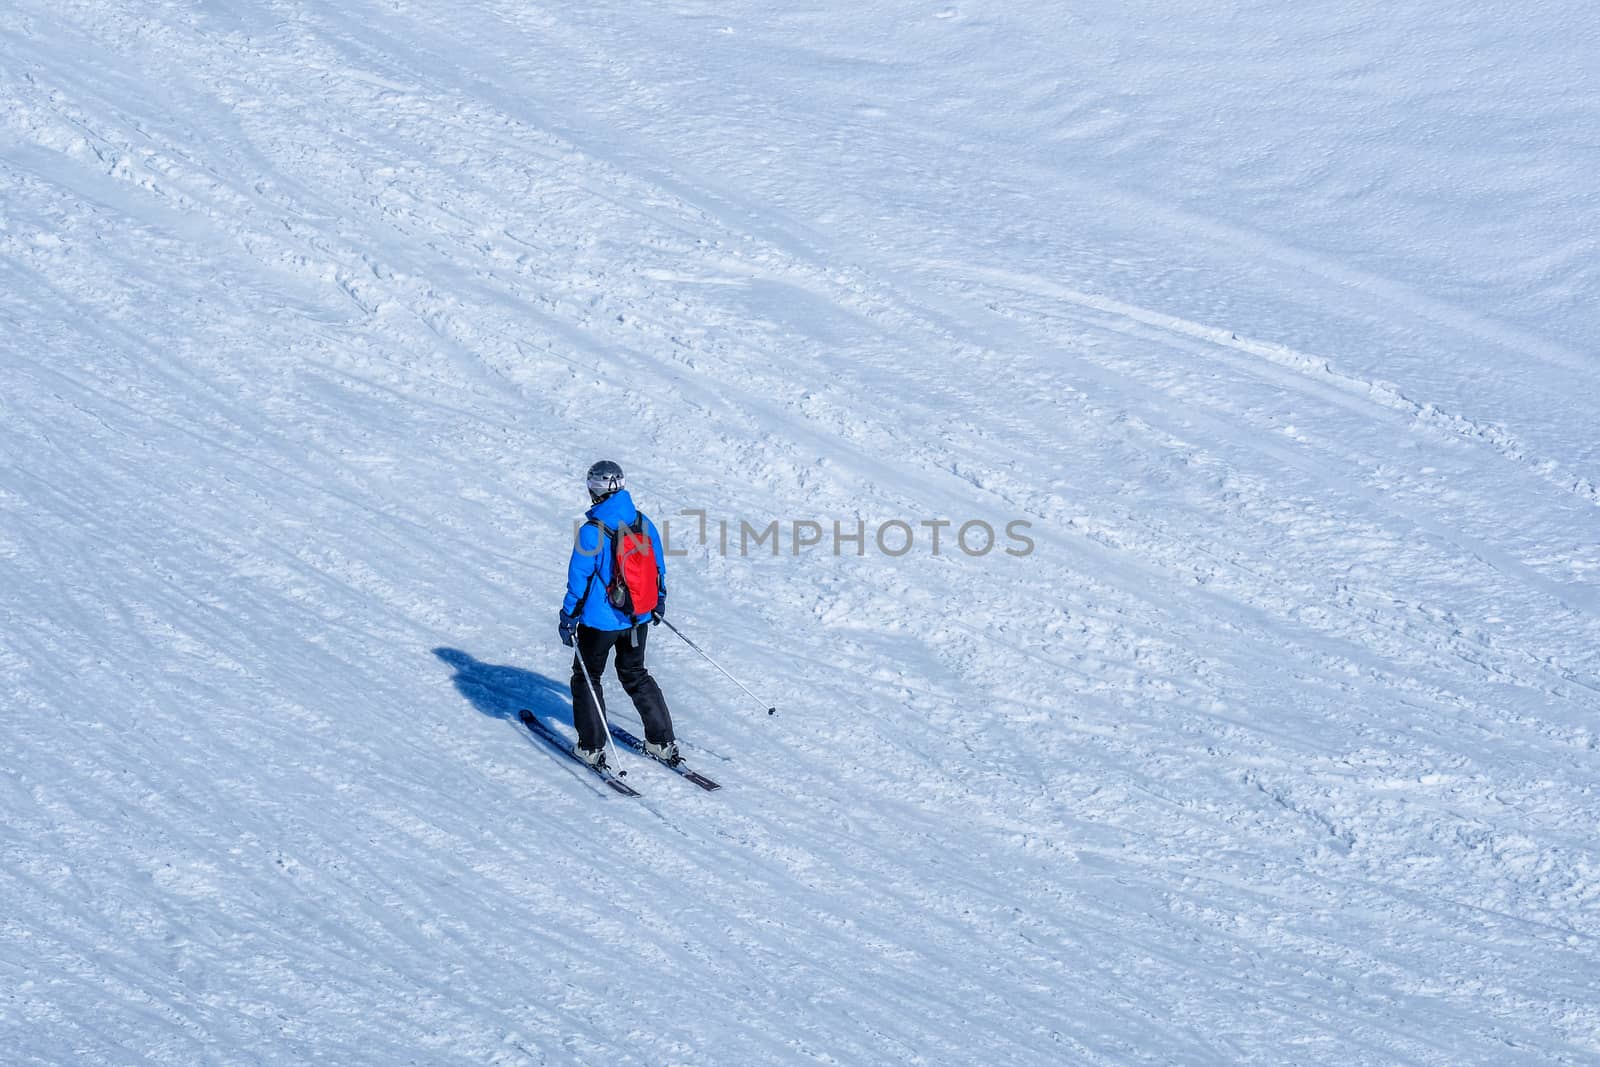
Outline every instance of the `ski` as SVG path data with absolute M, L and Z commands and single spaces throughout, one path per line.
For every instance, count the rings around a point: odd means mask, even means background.
M 689 768 L 686 763 L 669 764 L 653 756 L 646 750 L 643 742 L 625 729 L 612 725 L 609 730 L 613 738 L 620 744 L 666 767 L 706 791 L 715 791 L 721 788 L 720 784 L 700 773 Z
M 637 797 L 642 795 L 625 782 L 616 774 L 610 771 L 594 768 L 578 757 L 571 747 L 528 710 L 522 708 L 518 713 L 519 719 L 526 728 L 553 748 L 593 773 L 616 792 L 624 796 Z

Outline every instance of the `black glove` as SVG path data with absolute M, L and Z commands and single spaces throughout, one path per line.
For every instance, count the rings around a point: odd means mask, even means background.
M 666 598 L 665 594 L 661 594 L 658 599 L 658 603 L 650 614 L 651 624 L 658 625 L 663 619 L 665 614 Z
M 559 632 L 562 643 L 568 647 L 572 647 L 578 624 L 578 617 L 567 614 L 563 609 L 559 617 Z

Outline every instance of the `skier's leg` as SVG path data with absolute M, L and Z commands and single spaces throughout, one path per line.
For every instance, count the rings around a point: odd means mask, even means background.
M 586 684 L 575 662 L 571 682 L 575 726 L 581 747 L 595 749 L 603 747 L 605 742 L 602 720 L 590 693 L 590 685 Z M 610 649 L 618 635 L 580 625 L 577 631 L 577 651 L 592 684 L 594 695 L 599 698 L 603 707 L 604 697 L 601 679 Z
M 616 635 L 616 672 L 622 686 L 632 700 L 644 726 L 646 741 L 661 744 L 672 741 L 674 736 L 670 714 L 661 690 L 645 666 L 645 650 L 649 627 L 642 625 Z

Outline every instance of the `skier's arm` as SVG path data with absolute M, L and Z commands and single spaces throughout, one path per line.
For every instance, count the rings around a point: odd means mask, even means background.
M 592 579 L 598 568 L 601 543 L 601 535 L 597 525 L 593 523 L 586 523 L 580 528 L 578 539 L 569 562 L 566 593 L 564 598 L 562 612 L 569 616 L 577 614 L 579 604 L 585 597 Z

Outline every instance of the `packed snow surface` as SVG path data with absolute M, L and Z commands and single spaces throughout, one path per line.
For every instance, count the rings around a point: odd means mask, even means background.
M 7 1064 L 1575 1064 L 1600 1062 L 1600 194 L 1600 33 L 1590 3 L 1453 0 L 1303 4 L 943 2 L 10 0 L 0 30 L 0 1054 Z M 673 526 L 670 617 L 779 713 L 751 700 L 661 627 L 649 650 L 691 761 L 725 785 L 709 794 L 626 755 L 641 800 L 620 798 L 516 724 L 523 706 L 571 737 L 567 657 L 554 623 L 586 466 L 616 458 L 643 509 Z M 983 556 L 955 540 L 979 521 L 999 535 Z

